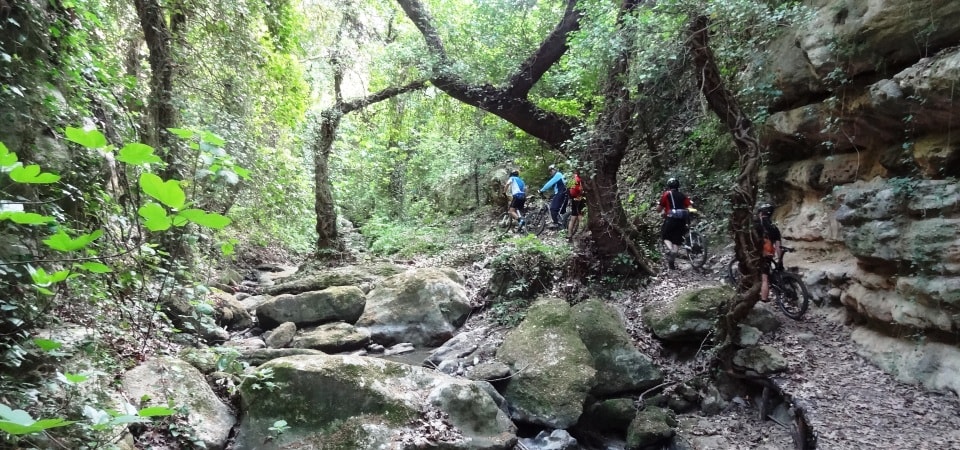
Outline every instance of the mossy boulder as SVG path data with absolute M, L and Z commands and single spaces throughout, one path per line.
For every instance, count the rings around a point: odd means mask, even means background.
M 632 338 L 628 335 L 618 312 L 615 308 L 600 301 L 593 299 L 580 303 L 573 308 L 572 315 L 576 329 L 582 341 L 592 355 L 596 372 L 596 384 L 591 392 L 595 395 L 603 396 L 643 390 L 654 386 L 662 382 L 664 376 L 648 357 L 644 355 L 634 346 Z
M 335 286 L 353 286 L 362 288 L 380 280 L 387 276 L 395 274 L 402 270 L 397 265 L 377 265 L 367 268 L 350 266 L 330 269 L 315 267 L 308 264 L 301 268 L 296 274 L 282 282 L 264 289 L 265 294 L 276 296 L 283 294 L 297 294 L 312 291 L 319 291 Z
M 504 393 L 513 420 L 560 429 L 565 429 L 576 423 L 581 415 L 587 395 L 595 385 L 596 372 L 590 352 L 581 340 L 571 315 L 571 307 L 564 300 L 550 298 L 539 300 L 531 306 L 524 321 L 515 329 L 509 332 L 497 352 L 497 359 L 509 365 L 513 373 Z
M 342 322 L 321 325 L 313 329 L 304 330 L 293 338 L 292 347 L 297 348 L 309 348 L 318 350 L 328 353 L 348 352 L 364 348 L 370 341 L 370 331 Z
M 686 291 L 678 296 L 670 306 L 659 310 L 652 310 L 646 313 L 645 319 L 647 324 L 655 335 L 662 340 L 677 342 L 699 342 L 706 338 L 715 328 L 722 305 L 734 295 L 733 289 L 725 286 Z
M 675 435 L 675 429 L 678 425 L 675 415 L 671 410 L 657 407 L 648 407 L 638 413 L 629 426 L 627 433 L 627 449 L 634 450 L 661 448 Z
M 260 366 L 259 370 L 272 369 L 272 381 L 278 388 L 267 390 L 262 381 L 250 378 L 239 387 L 244 415 L 237 434 L 236 447 L 264 449 L 325 448 L 375 449 L 384 448 L 407 448 L 408 438 L 429 432 L 420 427 L 441 426 L 442 430 L 433 430 L 443 449 L 511 449 L 516 442 L 515 427 L 480 383 L 448 376 L 419 367 L 379 359 L 346 355 L 278 358 Z M 284 420 L 289 428 L 279 435 L 268 430 L 277 420 Z M 435 422 L 427 419 L 443 417 Z
M 787 363 L 784 357 L 774 348 L 769 346 L 764 345 L 744 348 L 737 351 L 734 357 L 733 361 L 735 365 L 759 375 L 766 375 L 783 371 L 787 369 Z
M 467 318 L 472 309 L 461 276 L 451 269 L 428 268 L 412 270 L 388 278 L 367 295 L 365 310 L 355 325 L 370 329 L 373 341 L 383 345 L 392 345 L 406 341 L 415 345 L 438 346 L 450 339 Z

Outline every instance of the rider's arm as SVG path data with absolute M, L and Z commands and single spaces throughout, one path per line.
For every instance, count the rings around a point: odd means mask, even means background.
M 544 192 L 549 189 L 555 186 L 558 181 L 562 179 L 562 176 L 560 172 L 556 172 L 544 185 L 538 192 Z

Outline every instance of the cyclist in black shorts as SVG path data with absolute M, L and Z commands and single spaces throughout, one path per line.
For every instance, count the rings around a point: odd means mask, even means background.
M 656 211 L 662 214 L 664 218 L 661 230 L 661 238 L 666 246 L 668 267 L 675 270 L 675 260 L 678 246 L 682 245 L 684 233 L 688 225 L 689 217 L 689 208 L 693 205 L 688 196 L 679 191 L 680 183 L 676 178 L 670 178 L 667 183 L 667 190 L 663 192 L 657 204 Z
M 518 221 L 518 229 L 522 229 L 525 224 L 523 218 L 519 212 L 524 210 L 525 200 L 525 184 L 519 176 L 519 171 L 515 169 L 511 173 L 504 186 L 504 190 L 505 194 L 511 197 L 508 209 L 509 214 Z

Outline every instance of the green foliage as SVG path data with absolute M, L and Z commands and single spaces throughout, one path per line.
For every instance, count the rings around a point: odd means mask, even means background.
M 529 235 L 508 239 L 500 253 L 492 260 L 491 265 L 493 272 L 490 284 L 492 298 L 490 307 L 494 320 L 503 325 L 514 325 L 522 321 L 526 308 L 537 294 L 549 289 L 562 273 L 563 268 L 568 264 L 572 254 L 569 246 L 552 246 L 544 243 L 535 236 Z
M 375 218 L 361 226 L 361 232 L 368 241 L 371 252 L 382 255 L 397 255 L 405 257 L 435 254 L 446 248 L 448 243 L 439 237 L 451 235 L 448 231 L 435 226 L 399 224 L 382 218 Z

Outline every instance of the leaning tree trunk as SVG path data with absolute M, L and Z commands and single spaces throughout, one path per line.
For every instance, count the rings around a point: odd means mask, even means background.
M 336 227 L 337 218 L 332 188 L 329 175 L 329 158 L 341 119 L 346 114 L 401 94 L 423 88 L 427 84 L 423 81 L 413 82 L 403 86 L 388 88 L 362 98 L 347 102 L 340 101 L 340 76 L 335 75 L 336 105 L 322 112 L 319 125 L 317 139 L 313 142 L 315 181 L 315 204 L 317 240 L 316 257 L 320 259 L 342 255 L 345 247 Z
M 629 253 L 643 273 L 652 274 L 652 269 L 640 244 L 642 240 L 637 229 L 630 221 L 619 199 L 618 173 L 634 130 L 634 121 L 632 117 L 636 107 L 625 84 L 626 76 L 632 52 L 629 45 L 623 45 L 621 52 L 607 76 L 604 91 L 605 98 L 604 107 L 587 147 L 585 160 L 593 165 L 584 181 L 587 203 L 591 209 L 587 225 L 591 232 L 597 256 L 602 264 L 611 264 L 621 253 Z M 622 30 L 624 17 L 641 4 L 643 0 L 626 0 L 621 7 L 618 25 Z
M 699 16 L 691 23 L 689 45 L 694 57 L 700 91 L 706 98 L 709 106 L 729 128 L 739 154 L 740 171 L 731 193 L 732 214 L 730 220 L 730 229 L 735 240 L 736 256 L 744 273 L 744 282 L 750 287 L 743 296 L 736 296 L 728 303 L 721 325 L 721 362 L 728 368 L 732 367 L 732 356 L 739 333 L 738 325 L 747 315 L 759 299 L 759 268 L 763 260 L 758 242 L 759 238 L 753 230 L 752 221 L 752 211 L 756 202 L 759 166 L 761 162 L 759 143 L 753 135 L 751 120 L 743 113 L 736 99 L 724 84 L 708 41 L 709 37 L 708 30 L 709 19 L 705 16 Z

